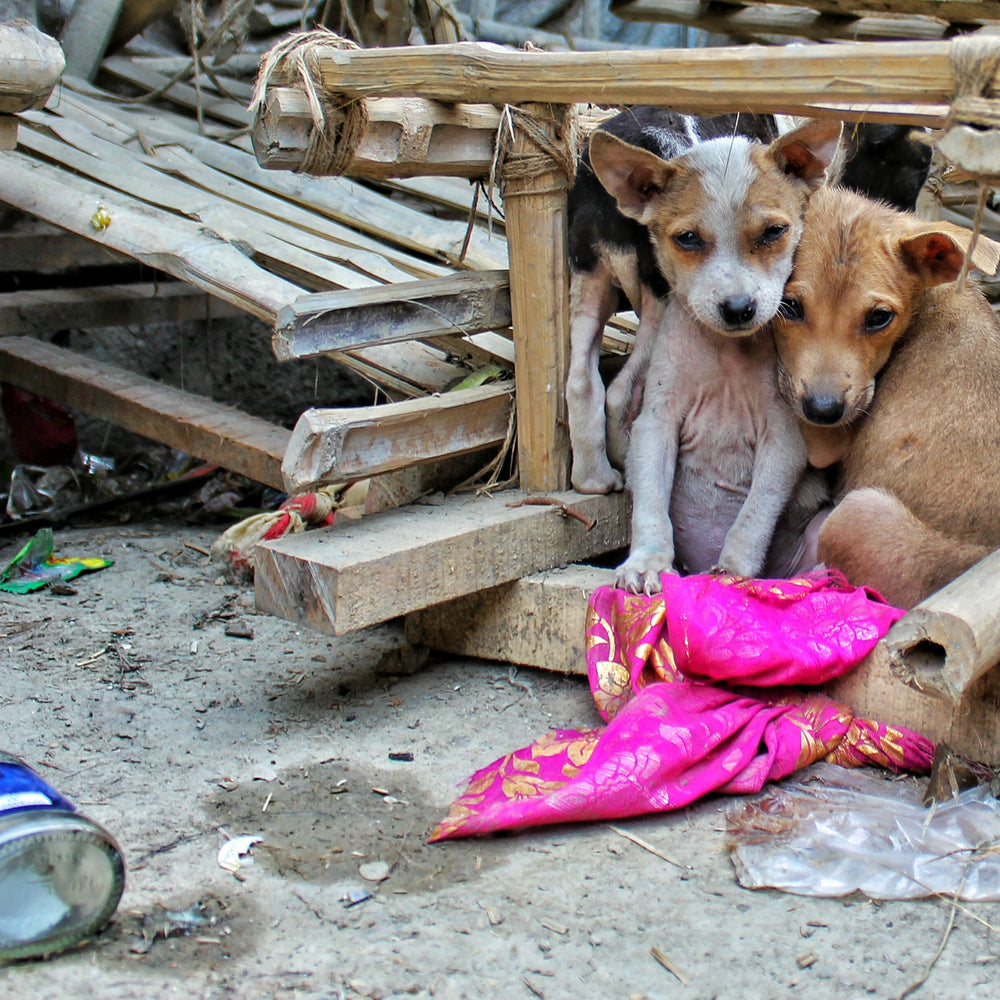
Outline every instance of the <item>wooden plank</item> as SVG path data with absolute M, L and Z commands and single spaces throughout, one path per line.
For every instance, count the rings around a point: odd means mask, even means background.
M 625 495 L 585 496 L 566 491 L 553 497 L 597 522 L 589 529 L 574 517 L 558 517 L 557 508 L 531 505 L 511 506 L 529 497 L 520 491 L 505 491 L 492 496 L 453 496 L 436 506 L 413 506 L 260 545 L 255 550 L 255 589 L 257 609 L 323 631 L 341 634 L 568 562 L 577 561 L 627 545 L 630 506 Z
M 932 104 L 949 102 L 956 89 L 948 41 L 899 43 L 888 42 L 771 48 L 733 47 L 617 52 L 558 52 L 512 51 L 473 42 L 373 50 L 341 50 L 318 45 L 314 52 L 322 85 L 331 92 L 364 97 L 420 95 L 437 100 L 497 103 L 539 102 L 619 104 L 649 103 L 704 114 L 742 110 L 756 112 L 796 112 L 815 104 L 834 103 Z M 991 85 L 1000 90 L 1000 70 Z
M 577 565 L 533 575 L 452 601 L 413 612 L 406 616 L 407 639 L 440 651 L 571 673 L 585 673 L 585 619 L 588 596 L 596 587 L 613 583 L 613 570 Z M 894 726 L 905 726 L 937 742 L 947 742 L 957 753 L 986 762 L 1000 761 L 1000 670 L 992 670 L 973 684 L 957 707 L 906 685 L 892 670 L 885 639 L 855 669 L 824 687 L 829 696 L 851 707 L 857 716 Z
M 156 382 L 112 366 L 27 337 L 0 338 L 0 353 L 5 381 L 116 424 L 134 432 L 282 490 L 280 466 L 290 435 L 288 430 L 213 401 Z
M 65 56 L 67 73 L 88 80 L 93 79 L 99 65 L 106 52 L 124 0 L 75 0 L 60 37 Z
M 168 282 L 152 283 L 142 282 L 137 284 L 19 291 L 0 295 L 0 328 L 5 336 L 48 333 L 54 330 L 71 328 L 90 329 L 110 326 L 133 325 L 153 326 L 239 315 L 241 311 L 232 305 L 182 283 Z
M 511 323 L 510 294 L 508 271 L 458 273 L 451 277 L 404 283 L 360 290 L 313 294 L 299 299 L 278 313 L 272 345 L 275 355 L 282 360 L 314 356 L 324 352 L 391 343 L 455 332 L 470 334 L 506 327 Z
M 0 23 L 0 114 L 16 113 L 44 104 L 54 89 L 65 67 L 65 57 L 58 43 L 33 25 L 23 21 Z
M 285 453 L 281 471 L 287 491 L 295 494 L 318 484 L 342 482 L 500 445 L 509 433 L 513 384 L 451 391 L 437 396 L 375 406 L 306 410 L 298 419 Z
M 8 204 L 173 275 L 223 299 L 273 325 L 278 310 L 303 292 L 299 287 L 265 271 L 233 245 L 207 232 L 201 224 L 168 213 L 118 192 L 109 193 L 105 187 L 74 176 L 54 166 L 34 160 L 17 150 L 0 154 L 0 170 L 3 174 L 3 198 Z M 101 205 L 107 206 L 112 220 L 106 228 L 96 230 L 91 218 Z
M 858 17 L 851 14 L 823 12 L 811 9 L 808 5 L 792 6 L 770 3 L 724 3 L 717 0 L 633 0 L 613 5 L 614 15 L 629 21 L 670 23 L 738 38 L 753 38 L 763 35 L 784 35 L 821 41 L 832 39 L 865 41 L 880 40 L 924 40 L 945 38 L 952 32 L 951 25 L 937 18 L 911 15 L 869 15 Z
M 521 579 L 406 615 L 405 628 L 408 641 L 459 656 L 483 658 L 570 674 L 587 674 L 585 628 L 588 597 L 593 590 L 613 583 L 614 571 L 606 568 L 576 564 L 527 576 Z
M 519 176 L 508 176 L 503 190 L 510 259 L 510 280 L 517 380 L 518 464 L 521 488 L 528 490 L 566 489 L 569 484 L 570 452 L 564 387 L 569 357 L 569 328 L 567 176 L 555 165 Z M 519 157 L 530 158 L 538 155 L 537 147 L 516 124 L 508 164 Z M 528 104 L 522 111 L 536 116 L 557 143 L 557 124 L 550 109 Z

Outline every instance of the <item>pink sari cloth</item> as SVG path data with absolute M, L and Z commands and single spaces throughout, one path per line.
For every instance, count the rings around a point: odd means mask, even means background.
M 752 580 L 719 576 L 663 576 L 664 593 L 649 598 L 604 586 L 591 594 L 587 623 L 587 664 L 592 693 L 606 727 L 556 731 L 476 772 L 445 818 L 431 834 L 431 841 L 553 823 L 620 818 L 682 807 L 709 793 L 750 793 L 820 759 L 849 766 L 876 764 L 895 770 L 929 771 L 934 745 L 909 730 L 854 717 L 850 709 L 817 692 L 787 689 L 788 685 L 819 685 L 853 668 L 904 612 L 890 606 L 871 590 L 851 587 L 836 573 L 823 573 L 782 580 Z

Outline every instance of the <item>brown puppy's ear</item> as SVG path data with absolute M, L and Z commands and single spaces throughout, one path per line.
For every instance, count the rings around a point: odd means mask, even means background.
M 646 150 L 623 141 L 605 132 L 595 131 L 590 140 L 590 162 L 598 178 L 607 191 L 615 198 L 622 213 L 645 225 L 649 223 L 651 202 L 663 191 L 676 169 L 660 157 Z
M 843 126 L 841 122 L 833 119 L 809 121 L 792 131 L 780 137 L 769 146 L 769 151 L 783 172 L 792 174 L 805 181 L 811 189 L 817 188 L 827 180 L 827 173 L 836 158 L 840 145 Z
M 944 222 L 934 222 L 920 228 L 915 234 L 900 240 L 900 251 L 913 265 L 929 286 L 945 283 L 958 277 L 972 241 L 972 232 L 962 227 Z M 970 264 L 987 275 L 995 274 L 1000 263 L 1000 244 L 980 234 L 973 249 Z

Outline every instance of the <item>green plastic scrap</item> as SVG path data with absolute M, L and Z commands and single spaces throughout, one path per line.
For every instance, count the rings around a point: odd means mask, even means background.
M 68 581 L 85 572 L 95 571 L 112 565 L 112 560 L 97 558 L 60 558 L 53 555 L 54 542 L 52 528 L 42 528 L 17 554 L 0 575 L 0 590 L 22 594 L 41 588 L 55 581 Z

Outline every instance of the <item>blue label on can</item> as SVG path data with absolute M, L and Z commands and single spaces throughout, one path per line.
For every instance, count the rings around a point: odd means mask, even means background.
M 26 765 L 9 759 L 0 759 L 0 817 L 11 812 L 36 809 L 56 809 L 75 812 L 75 807 L 66 799 L 45 782 Z

